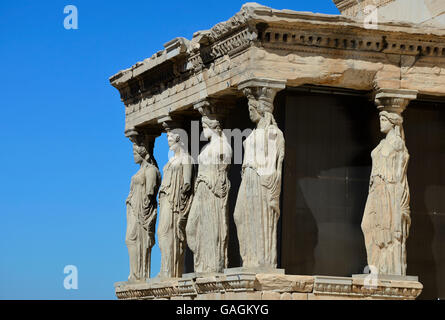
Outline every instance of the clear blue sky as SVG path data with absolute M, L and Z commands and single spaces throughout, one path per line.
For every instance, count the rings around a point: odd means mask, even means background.
M 164 43 L 179 36 L 190 39 L 195 31 L 206 29 L 233 16 L 241 7 L 244 1 L 146 1 L 48 1 L 0 1 L 0 59 L 1 63 L 0 170 L 0 299 L 115 299 L 113 282 L 126 280 L 129 271 L 127 250 L 124 242 L 126 223 L 125 199 L 128 194 L 130 178 L 138 169 L 133 160 L 131 143 L 124 136 L 124 108 L 117 91 L 108 82 L 108 77 L 162 49 Z M 274 8 L 339 14 L 331 0 L 294 1 L 275 0 L 259 2 Z M 79 290 L 64 290 L 64 265 L 76 265 L 79 272 Z M 79 30 L 65 30 L 63 8 L 70 4 L 76 5 L 79 12 Z M 164 135 L 156 141 L 155 154 L 161 169 L 167 161 L 168 149 Z M 160 249 L 155 245 L 152 255 L 152 277 L 160 271 Z

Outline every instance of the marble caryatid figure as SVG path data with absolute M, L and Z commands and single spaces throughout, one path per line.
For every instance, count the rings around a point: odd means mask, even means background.
M 161 253 L 161 262 L 160 277 L 181 277 L 183 272 L 184 262 L 184 254 L 186 246 L 186 238 L 185 229 L 193 195 L 192 191 L 193 183 L 193 160 L 184 147 L 179 135 L 173 131 L 168 130 L 167 135 L 169 147 L 174 154 L 163 168 L 163 178 L 159 193 L 160 215 L 158 229 L 158 240 Z
M 361 227 L 364 235 L 369 269 L 373 273 L 392 275 L 406 275 L 406 241 L 408 237 L 411 222 L 409 205 L 410 197 L 407 179 L 407 169 L 409 156 L 405 143 L 404 131 L 402 125 L 403 119 L 401 115 L 395 112 L 381 111 L 380 116 L 380 129 L 386 136 L 371 153 L 372 163 L 369 191 Z
M 283 133 L 278 127 L 272 114 L 273 110 L 273 99 L 275 95 L 275 89 L 262 87 L 260 88 L 248 88 L 244 90 L 249 100 L 249 112 L 251 121 L 257 126 L 244 142 L 244 156 L 242 168 L 242 180 L 239 190 L 234 215 L 234 219 L 236 224 L 243 267 L 252 268 L 260 267 L 277 268 L 277 224 L 280 213 L 279 201 L 281 189 L 282 167 L 285 151 L 285 143 Z
M 204 115 L 202 119 L 203 135 L 211 141 L 203 147 L 198 158 L 199 167 L 194 189 L 194 196 L 186 229 L 188 247 L 194 252 L 194 271 L 203 273 L 212 272 L 222 272 L 227 267 L 228 227 L 228 208 L 227 204 L 230 185 L 228 177 L 228 171 L 232 155 L 232 149 L 221 127 L 219 120 L 209 115 Z
M 152 155 L 144 144 L 134 143 L 133 147 L 134 161 L 141 166 L 138 172 L 132 177 L 129 195 L 126 200 L 127 210 L 127 219 L 126 242 L 128 248 L 130 263 L 130 274 L 128 278 L 129 281 L 136 281 L 143 280 L 150 277 L 151 255 L 151 250 L 155 243 L 155 228 L 157 213 L 157 204 L 156 197 L 161 181 L 161 177 L 155 161 Z

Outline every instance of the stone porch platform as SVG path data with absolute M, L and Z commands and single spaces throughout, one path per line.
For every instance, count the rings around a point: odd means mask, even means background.
M 127 282 L 121 282 L 115 283 L 115 291 L 118 299 L 129 300 L 379 300 L 383 299 L 398 300 L 415 300 L 420 294 L 424 286 L 414 277 L 391 277 L 387 276 L 370 278 L 369 275 L 354 275 L 350 277 L 286 275 L 279 270 L 277 272 L 259 273 L 246 271 L 236 268 L 225 270 L 224 274 L 203 275 L 187 274 L 181 278 L 171 279 L 150 279 L 146 282 L 131 283 Z

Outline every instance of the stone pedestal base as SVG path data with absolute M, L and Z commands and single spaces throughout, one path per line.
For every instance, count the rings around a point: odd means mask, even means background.
M 179 279 L 151 279 L 146 282 L 135 283 L 119 282 L 115 284 L 116 295 L 119 299 L 170 300 L 349 300 L 380 299 L 413 300 L 419 296 L 423 288 L 422 284 L 412 277 L 399 278 L 389 277 L 370 277 L 370 275 L 356 275 L 349 277 L 315 276 L 285 275 L 279 271 L 272 273 L 257 273 L 245 271 L 238 269 L 230 269 L 221 274 L 217 274 L 202 276 L 194 274 L 188 274 Z

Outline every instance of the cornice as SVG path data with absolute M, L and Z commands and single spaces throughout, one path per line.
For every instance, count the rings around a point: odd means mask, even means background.
M 159 51 L 143 61 L 137 63 L 130 68 L 121 71 L 110 77 L 111 84 L 119 89 L 132 79 L 136 78 L 149 70 L 154 70 L 169 61 L 174 62 L 181 58 L 189 60 L 198 55 L 210 54 L 214 56 L 227 54 L 230 50 L 230 45 L 237 47 L 235 42 L 236 34 L 243 30 L 245 37 L 250 37 L 249 41 L 255 39 L 256 26 L 261 23 L 268 25 L 279 25 L 284 28 L 295 29 L 305 26 L 310 29 L 329 30 L 333 32 L 346 32 L 357 34 L 388 36 L 395 35 L 417 39 L 416 35 L 444 42 L 445 38 L 445 30 L 436 28 L 406 23 L 387 22 L 379 24 L 379 30 L 370 30 L 365 28 L 361 20 L 339 15 L 333 15 L 287 10 L 277 10 L 254 3 L 246 3 L 240 11 L 227 21 L 219 23 L 210 29 L 196 32 L 192 40 L 181 38 L 176 38 L 166 43 L 163 50 Z M 178 72 L 183 71 L 180 66 Z
M 150 105 L 156 104 L 158 100 L 178 93 L 202 82 L 204 73 L 210 78 L 231 68 L 230 60 L 254 46 L 270 50 L 287 52 L 285 54 L 311 53 L 358 59 L 369 57 L 376 61 L 385 63 L 392 56 L 430 57 L 434 59 L 445 59 L 445 30 L 437 29 L 427 29 L 414 25 L 403 23 L 387 23 L 380 25 L 378 30 L 368 30 L 357 20 L 337 15 L 318 14 L 285 10 L 276 10 L 256 4 L 249 3 L 243 6 L 240 12 L 227 21 L 219 23 L 209 30 L 196 32 L 192 40 L 177 38 L 164 44 L 164 50 L 158 52 L 151 57 L 111 77 L 109 82 L 119 90 L 122 100 L 126 106 L 126 116 Z

